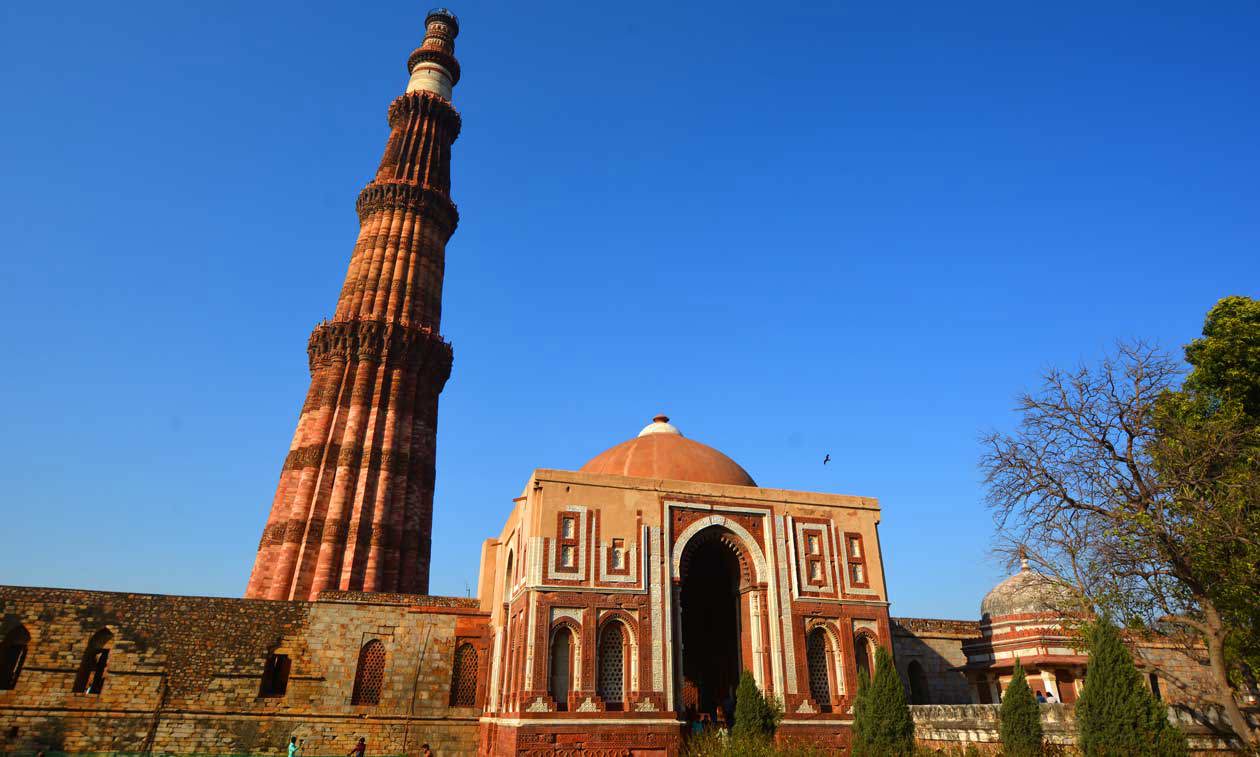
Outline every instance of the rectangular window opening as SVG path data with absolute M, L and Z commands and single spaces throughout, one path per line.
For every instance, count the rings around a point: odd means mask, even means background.
M 290 657 L 286 654 L 273 653 L 268 655 L 264 668 L 259 697 L 284 697 L 287 691 L 287 684 L 290 668 Z

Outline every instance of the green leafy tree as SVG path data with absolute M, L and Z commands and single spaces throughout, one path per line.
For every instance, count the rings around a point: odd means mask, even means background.
M 1154 757 L 1181 757 L 1189 753 L 1185 736 L 1168 720 L 1165 706 L 1155 698 L 1145 686 L 1128 650 L 1115 626 L 1105 616 L 1094 623 L 1089 634 L 1089 664 L 1083 692 L 1075 706 L 1077 745 L 1085 757 L 1126 757 L 1139 754 Z
M 875 655 L 875 671 L 868 683 L 864 674 L 859 674 L 859 685 L 854 707 L 853 740 L 852 757 L 907 757 L 914 753 L 914 727 L 900 678 L 895 669 L 891 655 L 884 647 L 877 647 Z
M 1003 696 L 1000 712 L 1000 735 L 1004 757 L 1039 757 L 1042 753 L 1042 744 L 1043 734 L 1039 708 L 1032 692 L 1027 683 L 1025 672 L 1017 658 L 1012 678 Z
M 1023 546 L 1053 584 L 1076 587 L 1078 596 L 1060 610 L 1070 615 L 1087 615 L 1092 609 L 1124 620 L 1125 625 L 1206 651 L 1212 687 L 1201 692 L 1204 700 L 1221 706 L 1241 740 L 1260 750 L 1260 730 L 1250 726 L 1239 705 L 1239 687 L 1257 692 L 1256 672 L 1260 665 L 1260 496 L 1260 301 L 1228 296 L 1208 313 L 1201 338 L 1186 346 L 1186 358 L 1193 370 L 1187 375 L 1182 364 L 1156 349 L 1141 344 L 1123 345 L 1097 367 L 1047 371 L 1041 390 L 1019 397 L 1020 424 L 1013 432 L 989 434 L 982 463 L 999 526 L 999 548 L 1012 556 Z
M 774 733 L 782 714 L 777 702 L 768 700 L 758 687 L 752 674 L 745 669 L 741 674 L 736 694 L 735 723 L 733 727 L 732 736 L 738 739 L 769 739 Z
M 1260 301 L 1238 296 L 1223 298 L 1207 315 L 1201 337 L 1185 347 L 1186 360 L 1194 367 L 1179 390 L 1166 392 L 1158 401 L 1154 424 L 1160 433 L 1152 454 L 1154 467 L 1171 490 L 1171 517 L 1194 526 L 1185 530 L 1177 546 L 1189 577 L 1166 590 L 1166 619 L 1188 628 L 1204 640 L 1213 674 L 1224 692 L 1230 685 L 1259 693 L 1255 676 L 1260 669 L 1260 526 Z M 1235 731 L 1246 738 L 1249 727 L 1232 695 L 1220 697 Z M 1260 752 L 1260 733 L 1250 728 L 1251 747 Z

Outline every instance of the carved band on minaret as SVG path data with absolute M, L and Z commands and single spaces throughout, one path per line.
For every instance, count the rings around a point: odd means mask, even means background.
M 344 363 L 351 360 L 368 361 L 390 366 L 406 362 L 421 368 L 439 391 L 445 384 L 454 360 L 451 345 L 428 329 L 378 321 L 333 321 L 321 323 L 312 333 L 308 343 L 309 364 L 312 373 L 337 361 Z
M 356 209 L 361 223 L 372 213 L 385 209 L 402 209 L 425 214 L 425 218 L 436 222 L 443 228 L 446 242 L 457 227 L 459 216 L 457 208 L 447 195 L 437 190 L 408 183 L 379 183 L 373 182 L 362 190 L 356 203 Z
M 458 226 L 458 210 L 449 197 L 451 146 L 460 133 L 461 119 L 451 104 L 451 92 L 461 73 L 453 52 L 459 24 L 452 13 L 440 8 L 427 14 L 425 41 L 408 59 L 409 80 L 405 92 L 388 107 L 390 134 L 375 176 L 355 201 L 361 225 L 333 317 L 315 327 L 307 343 L 311 381 L 263 532 L 246 597 L 310 600 L 327 590 L 426 593 L 428 586 L 435 469 L 438 398 L 451 372 L 453 349 L 440 335 L 441 299 L 447 241 Z

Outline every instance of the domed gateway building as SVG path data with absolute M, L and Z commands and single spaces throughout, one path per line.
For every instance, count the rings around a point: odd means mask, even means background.
M 607 743 L 633 749 L 676 749 L 681 726 L 691 720 L 727 721 L 733 713 L 735 689 L 741 670 L 749 670 L 762 690 L 782 698 L 786 712 L 781 731 L 829 746 L 845 744 L 858 668 L 869 668 L 875 645 L 889 646 L 889 626 L 878 543 L 879 506 L 873 499 L 759 487 L 743 467 L 716 449 L 686 438 L 665 416 L 658 416 L 634 437 L 599 454 L 576 471 L 538 469 L 531 476 L 499 536 L 484 545 L 481 574 L 482 611 L 489 612 L 493 651 L 481 749 L 495 754 Z

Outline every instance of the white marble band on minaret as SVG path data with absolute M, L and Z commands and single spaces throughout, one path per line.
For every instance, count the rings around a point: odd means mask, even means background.
M 445 8 L 437 8 L 430 11 L 426 18 L 426 35 L 420 48 L 413 52 L 408 61 L 410 76 L 405 92 L 426 91 L 451 101 L 453 87 L 459 80 L 459 66 L 454 56 L 454 40 L 459 31 L 457 16 Z

